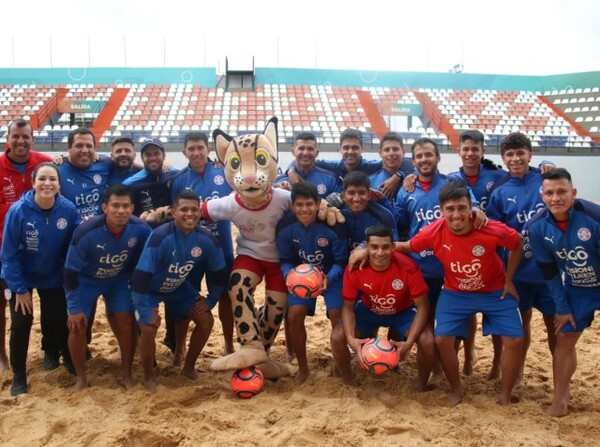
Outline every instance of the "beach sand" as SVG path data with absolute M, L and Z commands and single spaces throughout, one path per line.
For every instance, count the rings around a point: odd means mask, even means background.
M 70 390 L 75 380 L 63 367 L 49 372 L 43 371 L 39 321 L 37 314 L 32 332 L 28 363 L 29 394 L 14 398 L 10 396 L 11 372 L 1 375 L 0 404 L 0 445 L 15 446 L 221 446 L 295 446 L 318 445 L 363 446 L 375 445 L 506 446 L 596 446 L 600 437 L 600 332 L 598 322 L 586 331 L 579 344 L 579 367 L 573 378 L 570 414 L 560 419 L 547 416 L 545 410 L 552 398 L 551 362 L 539 313 L 532 318 L 534 335 L 525 372 L 525 383 L 513 393 L 519 402 L 509 407 L 496 405 L 499 382 L 485 380 L 491 359 L 491 340 L 478 334 L 477 345 L 478 362 L 472 376 L 463 378 L 466 394 L 464 402 L 454 408 L 449 407 L 446 382 L 426 394 L 415 391 L 415 352 L 401 365 L 401 374 L 389 373 L 379 376 L 369 374 L 352 361 L 361 385 L 357 390 L 343 386 L 340 380 L 330 377 L 331 361 L 329 342 L 330 325 L 324 316 L 324 306 L 320 298 L 316 316 L 307 320 L 309 361 L 312 374 L 303 385 L 296 387 L 291 376 L 275 382 L 267 381 L 262 392 L 252 399 L 242 400 L 233 395 L 229 387 L 230 373 L 209 372 L 210 362 L 224 351 L 221 330 L 215 310 L 215 329 L 196 365 L 201 377 L 195 382 L 181 375 L 178 368 L 170 366 L 172 355 L 164 345 L 157 343 L 159 374 L 157 392 L 149 393 L 140 382 L 128 392 L 119 385 L 119 349 L 104 316 L 104 307 L 100 299 L 91 348 L 94 357 L 88 362 L 91 387 L 80 392 Z M 281 331 L 271 353 L 273 358 L 283 361 L 286 355 Z M 139 382 L 142 378 L 141 364 L 136 356 L 133 375 Z M 157 340 L 162 340 L 162 327 Z M 259 289 L 257 297 L 264 296 Z

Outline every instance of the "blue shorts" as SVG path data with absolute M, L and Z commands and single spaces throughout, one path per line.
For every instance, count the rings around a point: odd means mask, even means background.
M 447 336 L 455 336 L 462 339 L 467 339 L 469 321 L 472 315 L 479 312 L 483 313 L 483 335 L 491 334 L 512 337 L 523 337 L 523 329 L 521 317 L 516 298 L 510 296 L 500 299 L 503 290 L 487 293 L 468 293 L 451 291 L 443 289 L 439 299 L 435 317 L 434 335 Z
M 435 311 L 437 304 L 442 288 L 444 282 L 443 278 L 424 278 L 427 285 L 429 289 L 428 292 L 429 309 L 430 314 Z
M 357 336 L 365 338 L 371 337 L 379 327 L 384 327 L 393 328 L 403 341 L 405 340 L 405 335 L 409 330 L 413 322 L 416 312 L 416 308 L 412 306 L 405 310 L 393 315 L 378 315 L 370 310 L 359 300 L 354 307 L 356 319 L 356 328 Z
M 539 310 L 543 314 L 549 316 L 554 316 L 556 312 L 554 300 L 546 284 L 544 283 L 539 284 L 525 283 L 521 281 L 514 281 L 514 283 L 516 290 L 519 295 L 519 308 L 521 312 L 529 311 L 534 307 Z
M 341 278 L 328 285 L 327 290 L 322 295 L 325 301 L 326 307 L 328 314 L 330 310 L 341 309 L 343 300 L 341 293 L 342 281 Z M 288 293 L 287 298 L 287 306 L 300 305 L 308 307 L 307 316 L 314 316 L 315 313 L 317 298 L 301 298 L 295 295 Z
M 134 308 L 129 281 L 121 279 L 112 283 L 94 282 L 80 280 L 76 293 L 80 308 L 84 313 L 88 319 L 91 318 L 93 308 L 100 294 L 104 297 L 107 315 L 110 316 L 115 313 L 128 312 L 133 312 Z M 69 308 L 69 299 L 67 299 L 68 313 L 76 313 Z
M 595 288 L 591 289 L 577 288 L 566 288 L 567 299 L 572 311 L 573 316 L 576 324 L 576 329 L 568 322 L 561 330 L 561 332 L 581 332 L 590 326 L 594 319 L 594 315 L 595 311 L 600 310 L 600 291 Z
M 185 319 L 188 314 L 197 301 L 198 297 L 197 293 L 194 295 L 187 294 L 173 295 L 156 295 L 150 294 L 148 297 L 149 308 L 158 308 L 159 302 L 164 302 L 166 307 L 167 305 L 174 321 L 177 323 Z M 144 324 L 149 324 L 151 315 L 150 312 L 149 314 L 138 312 L 138 322 Z

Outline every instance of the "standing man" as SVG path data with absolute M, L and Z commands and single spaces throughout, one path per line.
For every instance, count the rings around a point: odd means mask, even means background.
M 133 276 L 133 288 L 134 306 L 141 331 L 140 352 L 146 387 L 151 390 L 156 389 L 156 377 L 153 364 L 155 357 L 155 340 L 160 321 L 157 305 L 162 301 L 172 303 L 173 318 L 176 323 L 177 345 L 186 341 L 187 318 L 195 323 L 182 372 L 186 376 L 194 380 L 198 378 L 195 363 L 209 336 L 213 326 L 213 319 L 210 309 L 224 292 L 228 280 L 226 266 L 223 253 L 217 241 L 209 232 L 198 225 L 201 215 L 199 198 L 195 192 L 183 190 L 175 199 L 172 210 L 173 220 L 156 228 L 147 241 Z M 205 273 L 208 286 L 208 298 L 199 296 L 200 283 Z M 176 351 L 181 352 L 180 348 L 176 345 Z
M 185 137 L 183 153 L 189 163 L 187 167 L 181 170 L 173 179 L 171 187 L 171 195 L 173 200 L 183 190 L 190 190 L 197 194 L 201 202 L 207 200 L 224 197 L 233 191 L 226 181 L 222 167 L 215 167 L 214 163 L 209 160 L 210 147 L 208 143 L 208 136 L 201 132 L 188 132 Z M 227 267 L 227 276 L 229 276 L 234 259 L 231 226 L 230 220 L 222 220 L 215 222 L 209 222 L 202 218 L 199 224 L 209 230 L 218 240 L 223 250 Z M 231 303 L 228 293 L 225 292 L 219 299 L 218 312 L 222 326 L 225 345 L 225 355 L 234 352 L 233 339 L 233 331 L 234 327 Z
M 381 327 L 392 328 L 399 336 L 401 341 L 390 341 L 398 347 L 400 359 L 404 360 L 416 342 L 417 346 L 418 390 L 425 392 L 435 359 L 435 350 L 433 334 L 427 323 L 428 311 L 427 286 L 419 269 L 415 262 L 407 256 L 394 252 L 394 242 L 391 228 L 381 225 L 376 225 L 366 229 L 366 265 L 364 269 L 345 269 L 342 292 L 343 303 L 342 312 L 342 325 L 338 324 L 332 335 L 332 350 L 337 367 L 345 384 L 352 386 L 357 386 L 350 364 L 350 354 L 346 346 L 351 347 L 360 359 L 362 344 Z
M 334 192 L 341 192 L 341 186 L 339 178 L 331 171 L 316 166 L 315 162 L 319 152 L 316 138 L 313 133 L 303 132 L 296 135 L 295 140 L 295 144 L 292 148 L 291 151 L 295 161 L 295 173 L 299 181 L 309 181 L 317 186 L 318 193 L 321 198 L 325 198 L 330 194 Z M 285 175 L 281 175 L 276 181 L 274 185 L 290 190 L 291 186 L 290 178 Z
M 0 248 L 6 214 L 12 204 L 19 200 L 23 193 L 32 189 L 32 172 L 40 163 L 51 161 L 51 156 L 32 150 L 34 141 L 32 128 L 29 122 L 23 119 L 17 119 L 8 125 L 6 149 L 0 156 L 0 178 L 2 189 L 0 193 Z M 0 289 L 2 296 L 0 296 L 0 374 L 8 370 L 9 366 L 5 345 L 6 339 L 6 296 L 10 297 L 10 292 L 7 287 L 4 279 L 0 279 Z M 47 327 L 47 323 L 44 318 L 41 322 L 42 328 L 42 348 L 45 352 L 44 359 L 44 369 L 53 369 L 59 366 L 59 357 L 58 348 L 54 343 Z
M 122 368 L 121 381 L 127 390 L 134 385 L 132 374 L 132 366 L 138 331 L 134 316 L 130 284 L 130 279 L 145 242 L 151 232 L 150 227 L 142 220 L 132 215 L 133 209 L 133 194 L 129 186 L 115 185 L 108 188 L 104 194 L 102 208 L 104 215 L 92 217 L 77 228 L 70 243 L 65 265 L 65 284 L 68 316 L 69 336 L 69 349 L 77 377 L 74 388 L 79 390 L 88 386 L 85 360 L 87 323 L 97 300 L 101 294 L 104 298 L 109 322 L 120 348 Z
M 341 223 L 331 227 L 317 218 L 320 200 L 317 186 L 309 182 L 305 181 L 293 185 L 291 191 L 292 213 L 285 215 L 278 223 L 276 229 L 277 237 L 276 241 L 280 260 L 280 266 L 284 279 L 293 268 L 301 264 L 310 264 L 319 268 L 325 276 L 325 288 L 322 294 L 325 300 L 327 315 L 333 329 L 340 320 L 342 303 L 341 295 L 342 277 L 348 255 L 348 244 L 345 229 Z M 295 376 L 295 381 L 298 386 L 308 378 L 309 372 L 306 350 L 306 341 L 307 337 L 305 321 L 307 315 L 314 316 L 316 307 L 316 298 L 301 298 L 288 292 L 287 300 L 286 347 L 291 348 L 297 359 L 299 368 Z
M 597 204 L 576 198 L 577 191 L 572 184 L 571 176 L 567 170 L 560 168 L 543 174 L 542 195 L 546 208 L 528 222 L 529 236 L 532 250 L 556 305 L 556 313 L 554 319 L 556 341 L 553 356 L 554 399 L 547 411 L 551 416 L 559 417 L 567 414 L 570 397 L 570 381 L 577 367 L 576 345 L 584 330 L 592 324 L 595 311 L 600 310 L 600 208 Z
M 546 329 L 550 354 L 554 352 L 555 343 L 554 318 L 556 311 L 553 297 L 544 281 L 542 272 L 535 261 L 529 240 L 527 228 L 527 222 L 545 206 L 540 193 L 542 182 L 542 175 L 538 169 L 529 166 L 532 156 L 532 147 L 530 139 L 522 133 L 516 132 L 508 135 L 500 143 L 502 159 L 510 174 L 496 184 L 491 194 L 486 211 L 489 218 L 502 222 L 521 233 L 524 239 L 523 254 L 513 282 L 520 298 L 519 305 L 522 316 L 525 337 L 519 381 L 522 381 L 525 360 L 532 336 L 531 327 L 532 310 L 534 306 L 542 313 Z M 497 339 L 495 347 L 494 363 L 490 372 L 490 378 L 497 377 L 499 372 L 498 364 L 499 356 Z

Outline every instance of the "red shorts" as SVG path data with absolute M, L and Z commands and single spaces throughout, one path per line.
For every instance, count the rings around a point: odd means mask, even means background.
M 261 260 L 245 255 L 238 255 L 235 259 L 233 264 L 232 271 L 243 269 L 250 271 L 256 274 L 257 276 L 265 278 L 265 289 L 268 290 L 278 292 L 287 292 L 287 288 L 281 271 L 279 262 L 272 262 Z

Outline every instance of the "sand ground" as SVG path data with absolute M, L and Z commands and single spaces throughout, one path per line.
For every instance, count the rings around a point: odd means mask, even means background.
M 548 417 L 544 411 L 552 397 L 552 375 L 542 320 L 537 314 L 533 320 L 534 337 L 526 369 L 525 384 L 514 393 L 520 402 L 507 408 L 495 404 L 499 383 L 485 379 L 491 358 L 491 341 L 478 334 L 477 345 L 478 362 L 472 376 L 463 378 L 466 391 L 465 401 L 456 408 L 449 408 L 445 381 L 439 388 L 420 394 L 415 391 L 415 353 L 402 366 L 401 374 L 371 375 L 353 363 L 362 387 L 351 390 L 329 375 L 331 364 L 329 341 L 330 326 L 324 315 L 324 305 L 320 301 L 316 317 L 308 319 L 308 352 L 312 374 L 303 385 L 296 387 L 291 377 L 267 383 L 259 395 L 249 400 L 238 399 L 229 389 L 229 374 L 208 371 L 211 360 L 221 355 L 223 348 L 221 329 L 217 317 L 214 331 L 197 365 L 201 377 L 195 382 L 181 375 L 178 369 L 170 366 L 172 355 L 164 345 L 158 343 L 159 385 L 156 393 L 149 393 L 140 383 L 127 392 L 119 384 L 119 351 L 105 318 L 103 304 L 99 305 L 92 344 L 93 359 L 89 361 L 90 388 L 77 393 L 71 390 L 74 379 L 63 367 L 48 373 L 42 369 L 39 318 L 35 319 L 29 354 L 29 394 L 14 398 L 10 396 L 10 372 L 0 376 L 0 446 L 194 446 L 198 445 L 257 446 L 261 445 L 284 446 L 325 445 L 360 446 L 370 445 L 511 446 L 596 446 L 600 439 L 600 331 L 597 321 L 579 342 L 579 367 L 573 379 L 570 415 L 560 419 Z M 274 358 L 283 362 L 285 350 L 281 332 L 271 353 Z M 139 382 L 142 378 L 141 365 L 136 357 L 133 374 Z

